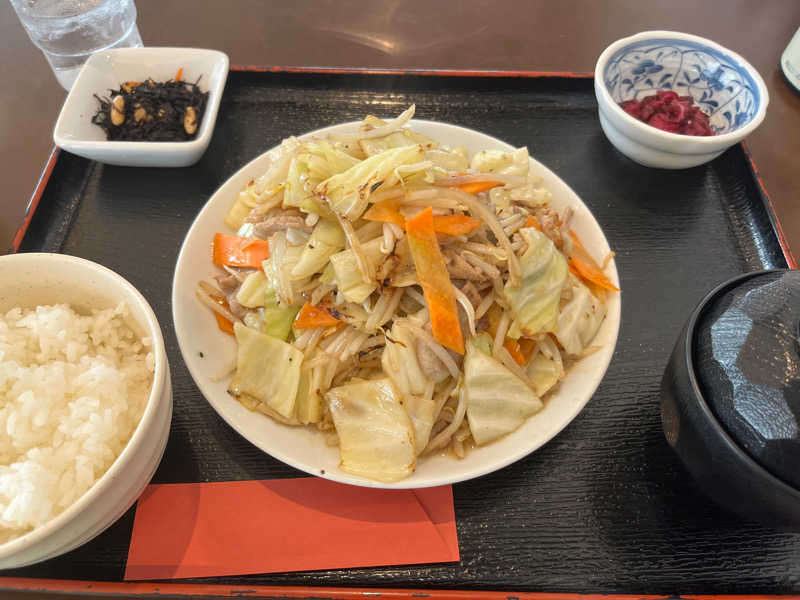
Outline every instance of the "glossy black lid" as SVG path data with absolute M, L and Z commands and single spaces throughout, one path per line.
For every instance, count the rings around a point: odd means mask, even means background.
M 704 398 L 728 434 L 754 459 L 774 475 L 800 490 L 800 346 L 798 342 L 798 326 L 800 322 L 800 271 L 767 271 L 741 279 L 724 288 L 710 300 L 698 318 L 693 341 L 693 359 L 696 377 Z

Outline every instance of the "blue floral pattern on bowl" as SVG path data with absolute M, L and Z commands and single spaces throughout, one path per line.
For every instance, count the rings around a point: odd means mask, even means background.
M 653 94 L 659 90 L 671 90 L 682 96 L 691 96 L 696 104 L 709 115 L 712 128 L 716 133 L 728 133 L 742 127 L 756 115 L 761 100 L 757 86 L 746 69 L 731 57 L 711 47 L 692 41 L 665 38 L 637 41 L 615 52 L 608 61 L 602 75 L 607 89 L 615 102 L 642 98 Z

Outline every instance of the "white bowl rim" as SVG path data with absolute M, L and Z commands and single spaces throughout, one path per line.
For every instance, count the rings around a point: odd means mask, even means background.
M 586 396 L 573 404 L 568 416 L 548 438 L 533 448 L 524 447 L 483 468 L 472 468 L 457 476 L 450 477 L 445 480 L 416 481 L 409 477 L 396 482 L 387 483 L 356 476 L 343 472 L 320 471 L 309 467 L 280 450 L 267 451 L 239 430 L 229 417 L 217 408 L 216 404 L 206 395 L 200 374 L 196 373 L 191 360 L 185 360 L 189 350 L 178 330 L 178 321 L 176 317 L 176 299 L 181 266 L 191 233 L 215 197 L 229 182 L 248 170 L 252 164 L 264 158 L 270 151 L 279 146 L 279 143 L 248 161 L 218 186 L 198 213 L 188 230 L 178 254 L 172 287 L 173 322 L 180 351 L 192 378 L 202 395 L 220 417 L 239 435 L 266 454 L 291 467 L 310 475 L 350 485 L 389 489 L 412 489 L 453 484 L 476 478 L 499 471 L 531 454 L 555 438 L 571 423 L 590 401 L 606 374 L 615 351 L 621 325 L 621 296 L 617 295 L 616 312 L 609 311 L 607 318 L 613 318 L 613 331 L 607 345 L 598 354 L 605 353 L 605 360 L 598 367 L 591 389 L 586 388 Z M 514 148 L 509 143 L 479 131 L 451 123 L 413 118 L 408 124 L 426 124 L 467 131 L 480 136 L 503 147 Z M 535 163 L 553 175 L 587 212 L 607 248 L 608 243 L 604 232 L 594 216 L 582 200 L 562 178 L 531 156 L 530 161 Z M 327 126 L 295 136 L 302 140 L 327 132 L 333 128 L 358 127 L 362 121 L 351 121 Z M 612 282 L 619 287 L 619 278 L 615 259 L 612 258 L 607 268 Z
M 602 96 L 605 103 L 611 106 L 611 110 L 615 116 L 624 120 L 628 125 L 637 129 L 641 133 L 651 135 L 665 141 L 673 141 L 677 139 L 699 146 L 721 146 L 735 143 L 748 135 L 759 126 L 765 117 L 769 99 L 768 90 L 759 72 L 745 59 L 737 53 L 709 39 L 687 33 L 662 30 L 652 30 L 638 33 L 615 41 L 602 52 L 597 61 L 594 72 L 595 88 Z M 747 70 L 758 88 L 760 98 L 759 107 L 752 119 L 742 127 L 733 131 L 712 136 L 692 136 L 667 132 L 640 121 L 623 110 L 613 99 L 606 86 L 603 74 L 608 59 L 618 50 L 634 42 L 660 38 L 692 41 L 712 48 L 730 57 Z
M 108 268 L 92 261 L 75 256 L 52 253 L 19 253 L 0 257 L 0 261 L 29 261 L 35 264 L 39 260 L 57 260 L 74 264 L 111 277 L 122 287 L 132 293 L 141 306 L 145 314 L 148 330 L 145 335 L 151 337 L 155 363 L 152 387 L 142 415 L 133 433 L 123 449 L 103 475 L 95 481 L 93 485 L 74 502 L 53 518 L 42 525 L 20 536 L 0 545 L 0 558 L 5 558 L 30 548 L 61 528 L 87 507 L 95 497 L 113 484 L 136 453 L 146 430 L 152 427 L 157 412 L 156 406 L 162 397 L 166 380 L 166 353 L 162 333 L 154 312 L 145 298 L 134 286 L 119 274 Z
M 89 57 L 79 73 L 62 106 L 53 131 L 54 143 L 61 148 L 65 143 L 59 132 L 63 125 L 62 118 L 66 119 L 71 104 L 70 100 L 74 91 L 79 88 L 77 84 L 88 66 L 101 61 L 108 56 L 132 54 L 150 54 L 158 56 L 168 52 L 205 54 L 224 65 L 225 75 L 218 86 L 208 87 L 209 96 L 204 115 L 198 134 L 194 139 L 186 141 L 130 141 L 73 139 L 67 140 L 66 144 L 75 149 L 92 149 L 101 147 L 107 150 L 128 151 L 156 150 L 160 154 L 172 152 L 179 150 L 190 151 L 209 142 L 215 127 L 217 116 L 229 70 L 229 56 L 220 50 L 191 47 L 130 47 L 126 48 L 114 48 L 97 52 Z

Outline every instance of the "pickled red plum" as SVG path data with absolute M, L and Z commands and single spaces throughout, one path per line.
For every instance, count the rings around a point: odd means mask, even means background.
M 694 104 L 692 97 L 688 96 L 680 96 L 672 91 L 658 91 L 655 95 L 647 96 L 639 100 L 630 100 L 619 103 L 621 107 L 630 115 L 652 126 L 665 131 L 684 135 L 701 136 L 709 136 L 716 135 L 710 126 L 709 116 Z

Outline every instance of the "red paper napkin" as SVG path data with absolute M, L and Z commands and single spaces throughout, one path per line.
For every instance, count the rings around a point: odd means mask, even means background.
M 150 485 L 139 499 L 125 574 L 126 580 L 183 578 L 437 562 L 455 562 L 460 561 L 451 486 L 411 490 L 383 490 L 345 485 L 318 478 L 276 480 Z

